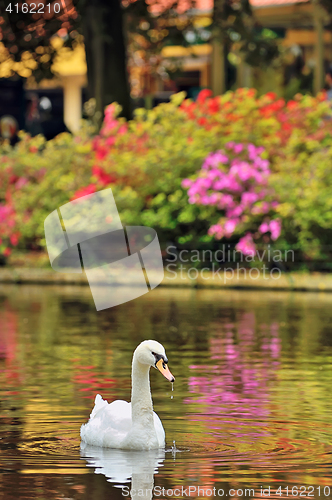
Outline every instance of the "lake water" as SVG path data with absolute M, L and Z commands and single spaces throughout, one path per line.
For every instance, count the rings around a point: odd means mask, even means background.
M 0 499 L 89 499 L 158 498 L 284 498 L 289 497 L 332 498 L 332 294 L 224 290 L 219 291 L 159 288 L 132 302 L 97 313 L 88 287 L 23 286 L 1 285 L 0 290 Z M 116 399 L 130 400 L 130 378 L 132 353 L 141 340 L 156 339 L 166 347 L 170 368 L 176 379 L 173 393 L 170 384 L 155 370 L 151 370 L 151 383 L 154 406 L 164 425 L 167 443 L 165 451 L 139 452 L 80 448 L 79 426 L 87 420 L 97 392 L 109 401 Z

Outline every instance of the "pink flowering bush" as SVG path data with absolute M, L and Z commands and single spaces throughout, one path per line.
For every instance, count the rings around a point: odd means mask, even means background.
M 281 221 L 276 216 L 275 209 L 279 205 L 269 184 L 270 169 L 268 160 L 264 158 L 264 148 L 249 144 L 245 145 L 240 143 L 230 142 L 225 145 L 225 149 L 209 154 L 206 158 L 197 176 L 193 179 L 184 179 L 181 186 L 188 189 L 189 203 L 200 205 L 209 205 L 215 207 L 222 215 L 218 222 L 209 228 L 208 234 L 218 239 L 229 238 L 234 234 L 243 235 L 235 247 L 245 255 L 254 255 L 256 250 L 255 240 L 262 240 L 266 243 L 272 240 L 277 240 L 281 232 Z
M 8 166 L 6 170 L 2 169 L 0 171 L 0 185 L 3 196 L 0 195 L 0 255 L 7 257 L 11 254 L 12 248 L 16 247 L 19 241 L 20 233 L 17 222 L 17 216 L 12 195 L 14 191 L 21 189 L 26 183 L 26 179 L 24 176 L 20 177 L 14 174 L 13 169 Z M 2 157 L 3 163 L 9 158 L 5 156 Z
M 11 203 L 0 203 L 0 255 L 8 256 L 11 252 L 11 246 L 16 246 L 19 240 L 20 233 L 14 229 L 16 225 L 16 216 L 15 211 Z

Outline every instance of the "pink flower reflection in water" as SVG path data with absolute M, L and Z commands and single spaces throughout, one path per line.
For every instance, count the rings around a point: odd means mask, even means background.
M 11 310 L 9 303 L 5 303 L 5 309 L 0 311 L 0 359 L 1 363 L 0 376 L 0 382 L 2 390 L 2 395 L 8 396 L 18 394 L 21 390 L 21 385 L 23 381 L 23 376 L 17 356 L 18 352 L 18 342 L 17 338 L 18 324 L 17 312 Z
M 219 333 L 210 339 L 210 354 L 211 364 L 190 366 L 191 370 L 197 373 L 189 378 L 189 392 L 193 395 L 184 402 L 189 403 L 197 403 L 203 406 L 203 411 L 208 410 L 208 415 L 238 418 L 249 418 L 253 420 L 265 420 L 269 415 L 269 385 L 274 378 L 279 365 L 280 349 L 280 339 L 278 333 L 278 324 L 262 325 L 257 329 L 255 322 L 255 316 L 252 312 L 243 314 L 237 326 L 230 324 L 223 325 L 222 330 L 218 327 Z M 206 420 L 206 414 L 190 415 L 196 420 Z M 209 418 L 208 420 L 213 426 L 213 419 Z

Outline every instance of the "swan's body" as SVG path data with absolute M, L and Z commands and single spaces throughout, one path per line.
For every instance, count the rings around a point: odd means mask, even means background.
M 98 394 L 95 399 L 95 405 L 90 416 L 89 422 L 81 427 L 81 439 L 90 445 L 102 447 L 125 449 L 148 450 L 157 448 L 161 448 L 165 446 L 165 434 L 163 426 L 158 416 L 155 412 L 143 411 L 142 416 L 146 424 L 132 426 L 132 404 L 122 400 L 116 400 L 109 404 Z
M 81 427 L 81 437 L 83 441 L 92 446 L 138 450 L 147 450 L 165 447 L 165 433 L 161 422 L 158 416 L 153 410 L 150 388 L 149 371 L 151 366 L 155 366 L 169 381 L 175 381 L 166 365 L 168 361 L 163 346 L 155 341 L 144 341 L 135 350 L 132 363 L 132 384 L 131 403 L 121 400 L 117 400 L 109 404 L 98 394 L 95 399 L 95 405 L 91 413 L 89 421 Z

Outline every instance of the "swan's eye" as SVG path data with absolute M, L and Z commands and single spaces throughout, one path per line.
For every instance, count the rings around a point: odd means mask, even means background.
M 163 355 L 155 353 L 151 351 L 152 355 L 156 356 L 155 357 L 155 366 L 162 358 L 162 365 L 164 370 L 166 370 L 166 366 L 168 362 L 168 360 L 166 356 L 164 357 Z

